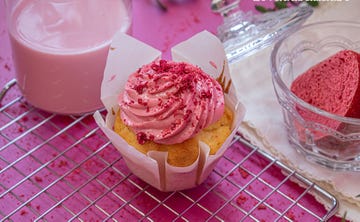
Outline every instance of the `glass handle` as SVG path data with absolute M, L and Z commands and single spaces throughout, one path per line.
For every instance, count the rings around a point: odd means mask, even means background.
M 235 62 L 266 47 L 279 40 L 285 36 L 295 31 L 312 13 L 313 9 L 305 3 L 302 3 L 297 6 L 261 14 L 254 14 L 250 12 L 243 12 L 239 7 L 240 0 L 211 0 L 211 8 L 214 13 L 220 13 L 223 17 L 223 23 L 218 28 L 218 37 L 223 43 L 229 63 Z
M 233 11 L 239 7 L 240 0 L 212 0 L 211 3 L 211 8 L 213 12 L 221 14 L 224 18 L 225 17 L 232 11 Z

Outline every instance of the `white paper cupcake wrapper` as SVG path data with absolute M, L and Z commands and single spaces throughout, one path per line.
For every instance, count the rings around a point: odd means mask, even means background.
M 226 140 L 222 146 L 215 155 L 209 155 L 210 148 L 204 143 L 200 141 L 199 146 L 200 151 L 198 159 L 192 164 L 186 167 L 175 167 L 167 163 L 167 152 L 150 151 L 146 155 L 138 151 L 127 143 L 123 138 L 113 131 L 113 127 L 116 113 L 118 109 L 118 95 L 124 88 L 129 75 L 142 66 L 160 58 L 161 52 L 119 31 L 115 36 L 110 48 L 101 89 L 101 99 L 108 112 L 105 121 L 99 112 L 94 113 L 94 117 L 97 123 L 105 134 L 121 154 L 130 170 L 137 176 L 154 187 L 162 191 L 168 191 L 181 190 L 191 188 L 203 182 L 211 172 L 222 155 L 230 144 L 235 134 L 243 119 L 245 112 L 245 108 L 237 99 L 235 87 L 230 87 L 229 92 L 225 96 L 227 106 L 230 107 L 234 114 L 234 118 L 231 135 Z M 175 61 L 184 61 L 198 66 L 211 76 L 217 79 L 223 71 L 226 83 L 230 80 L 229 69 L 222 44 L 217 37 L 206 31 L 204 31 L 172 48 L 172 59 Z

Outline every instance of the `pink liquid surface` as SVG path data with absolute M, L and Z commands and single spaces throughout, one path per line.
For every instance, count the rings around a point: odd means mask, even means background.
M 43 1 L 23 0 L 16 5 L 10 15 L 9 29 L 17 80 L 24 97 L 34 106 L 51 112 L 66 114 L 78 114 L 93 111 L 103 106 L 100 100 L 100 86 L 109 46 L 112 37 L 118 30 L 127 31 L 131 23 L 124 3 L 120 0 L 95 1 L 81 0 L 61 0 Z

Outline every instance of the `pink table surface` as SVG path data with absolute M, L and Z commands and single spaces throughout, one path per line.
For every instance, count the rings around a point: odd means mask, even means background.
M 190 37 L 194 34 L 203 30 L 208 30 L 216 35 L 217 26 L 221 24 L 222 20 L 220 16 L 211 12 L 210 7 L 210 0 L 182 0 L 164 1 L 168 10 L 165 12 L 156 7 L 153 0 L 135 0 L 133 3 L 133 18 L 132 35 L 142 41 L 162 51 L 163 53 L 163 58 L 170 59 L 170 50 L 172 46 Z M 14 78 L 14 69 L 11 57 L 11 51 L 7 34 L 6 28 L 4 8 L 4 1 L 0 1 L 0 87 L 4 86 L 7 82 Z M 240 6 L 245 11 L 254 10 L 255 2 L 250 0 L 243 0 Z M 330 221 L 340 221 L 340 219 L 334 217 Z M 319 205 L 314 199 L 313 206 Z M 265 3 L 260 1 L 259 5 Z

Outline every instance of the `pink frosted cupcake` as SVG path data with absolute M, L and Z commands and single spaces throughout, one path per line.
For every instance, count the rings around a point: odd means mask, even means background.
M 159 60 L 160 52 L 130 37 L 120 33 L 116 36 L 110 50 L 102 87 L 102 100 L 108 111 L 105 123 L 99 113 L 94 114 L 96 121 L 124 158 L 130 170 L 140 178 L 162 191 L 170 191 L 191 188 L 203 182 L 213 169 L 217 161 L 229 145 L 244 115 L 244 108 L 238 101 L 235 91 L 231 85 L 225 54 L 221 42 L 214 36 L 207 32 L 203 32 L 173 48 L 173 61 Z M 137 51 L 136 47 L 142 53 L 124 61 L 131 52 Z
M 195 162 L 199 155 L 198 142 L 202 141 L 210 146 L 210 154 L 214 155 L 230 134 L 233 120 L 233 114 L 230 108 L 225 108 L 225 100 L 222 86 L 216 80 L 205 73 L 199 68 L 188 63 L 160 60 L 143 66 L 131 75 L 126 83 L 125 90 L 120 94 L 118 103 L 120 107 L 113 129 L 130 145 L 145 154 L 151 151 L 161 151 L 168 152 L 167 162 L 173 166 L 188 166 Z

